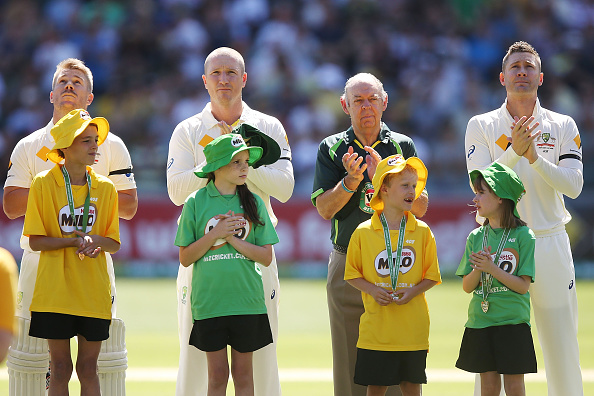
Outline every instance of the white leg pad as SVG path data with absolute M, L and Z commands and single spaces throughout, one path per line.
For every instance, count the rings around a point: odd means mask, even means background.
M 9 378 L 9 396 L 46 396 L 46 376 L 49 365 L 49 356 L 47 340 L 28 336 L 31 321 L 25 318 L 17 317 L 18 325 L 18 333 L 11 346 L 8 353 L 7 366 Z
M 111 322 L 108 339 L 103 341 L 98 359 L 98 371 L 101 391 L 103 396 L 125 396 L 125 379 L 127 366 L 127 353 L 125 341 L 125 329 L 124 322 L 119 319 L 113 318 Z

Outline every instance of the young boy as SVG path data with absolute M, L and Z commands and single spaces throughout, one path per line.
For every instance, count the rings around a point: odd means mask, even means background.
M 441 282 L 434 237 L 427 224 L 416 219 L 410 212 L 413 202 L 425 188 L 428 170 L 419 158 L 411 157 L 406 160 L 399 154 L 385 159 L 378 164 L 373 180 L 374 193 L 369 205 L 376 211 L 370 220 L 360 224 L 351 237 L 347 253 L 345 272 L 345 280 L 361 291 L 365 310 L 360 322 L 354 383 L 367 386 L 367 396 L 385 395 L 388 386 L 399 385 L 404 396 L 421 396 L 421 384 L 427 382 L 425 373 L 429 331 L 429 314 L 424 292 Z
M 31 312 L 30 336 L 47 339 L 51 356 L 51 378 L 49 386 L 49 395 L 68 395 L 68 382 L 72 373 L 70 338 L 78 336 L 77 375 L 81 385 L 81 395 L 100 396 L 97 362 L 102 340 L 108 339 L 111 316 L 111 289 L 104 252 L 115 253 L 119 248 L 118 197 L 114 185 L 108 178 L 95 174 L 90 166 L 94 163 L 98 147 L 105 139 L 109 130 L 108 121 L 101 117 L 92 119 L 85 109 L 76 109 L 61 118 L 50 131 L 55 143 L 47 158 L 57 165 L 50 170 L 39 173 L 33 180 L 28 198 L 23 234 L 30 237 L 29 246 L 35 251 L 41 251 L 34 292 L 30 308 Z

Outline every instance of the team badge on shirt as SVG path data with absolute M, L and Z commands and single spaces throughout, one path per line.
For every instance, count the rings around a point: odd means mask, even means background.
M 556 138 L 552 137 L 550 133 L 546 132 L 548 133 L 542 133 L 536 140 L 536 147 L 545 153 L 549 153 L 549 150 L 554 149 L 556 141 Z
M 373 184 L 370 182 L 366 182 L 363 188 L 361 193 L 361 197 L 359 207 L 362 211 L 369 214 L 373 214 L 374 212 L 370 205 L 370 202 L 374 192 Z
M 415 249 L 411 246 L 403 246 L 402 250 L 402 254 L 400 266 L 400 273 L 404 274 L 408 272 L 412 267 L 415 263 L 416 255 Z M 374 261 L 374 266 L 379 277 L 390 277 L 390 268 L 389 270 L 387 251 L 383 249 L 376 257 Z M 394 263 L 396 260 L 396 255 L 397 254 L 393 253 L 393 257 Z

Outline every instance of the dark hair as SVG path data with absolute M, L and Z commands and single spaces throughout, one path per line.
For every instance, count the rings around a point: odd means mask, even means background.
M 237 185 L 237 192 L 239 196 L 241 204 L 244 210 L 244 214 L 246 219 L 252 223 L 263 226 L 264 222 L 260 218 L 258 215 L 258 209 L 256 199 L 253 193 L 249 189 L 246 184 L 241 185 Z M 215 176 L 214 172 L 210 172 L 207 176 L 207 181 L 209 182 L 215 180 Z
M 542 70 L 541 59 L 538 53 L 531 44 L 524 41 L 519 41 L 514 43 L 509 47 L 507 52 L 503 59 L 502 64 L 502 71 L 505 72 L 505 67 L 511 54 L 520 52 L 524 52 L 529 53 L 534 55 L 540 72 Z
M 503 228 L 515 228 L 527 225 L 527 223 L 519 218 L 514 213 L 515 203 L 510 199 L 502 198 L 502 213 L 500 221 Z M 491 187 L 489 185 L 484 178 L 482 174 L 479 173 L 472 183 L 473 187 L 476 192 L 484 191 L 483 185 L 483 181 L 485 182 L 484 185 L 486 185 L 489 192 L 495 194 Z M 487 217 L 482 225 L 485 226 L 490 223 Z

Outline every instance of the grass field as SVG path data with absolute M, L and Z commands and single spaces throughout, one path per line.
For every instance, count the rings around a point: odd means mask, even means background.
M 125 321 L 127 329 L 126 338 L 129 362 L 127 377 L 127 396 L 163 396 L 174 395 L 178 352 L 175 291 L 175 279 L 135 279 L 119 278 L 118 283 L 118 316 Z M 278 343 L 278 358 L 284 396 L 326 396 L 332 394 L 330 336 L 325 291 L 325 282 L 321 280 L 303 280 L 281 279 L 281 302 L 280 331 Z M 449 396 L 472 395 L 473 375 L 458 370 L 454 367 L 466 317 L 466 310 L 470 296 L 463 293 L 459 279 L 445 279 L 443 284 L 427 292 L 431 317 L 431 346 L 427 364 L 428 384 L 423 387 L 423 395 Z M 584 378 L 584 391 L 586 395 L 594 395 L 594 316 L 590 314 L 590 307 L 594 305 L 594 281 L 579 281 L 580 323 L 579 337 Z M 539 373 L 526 376 L 527 395 L 547 395 L 542 356 L 535 333 Z M 8 384 L 5 365 L 0 370 L 0 396 L 8 394 Z M 71 381 L 71 395 L 80 394 L 77 381 Z M 227 394 L 232 395 L 232 384 Z

